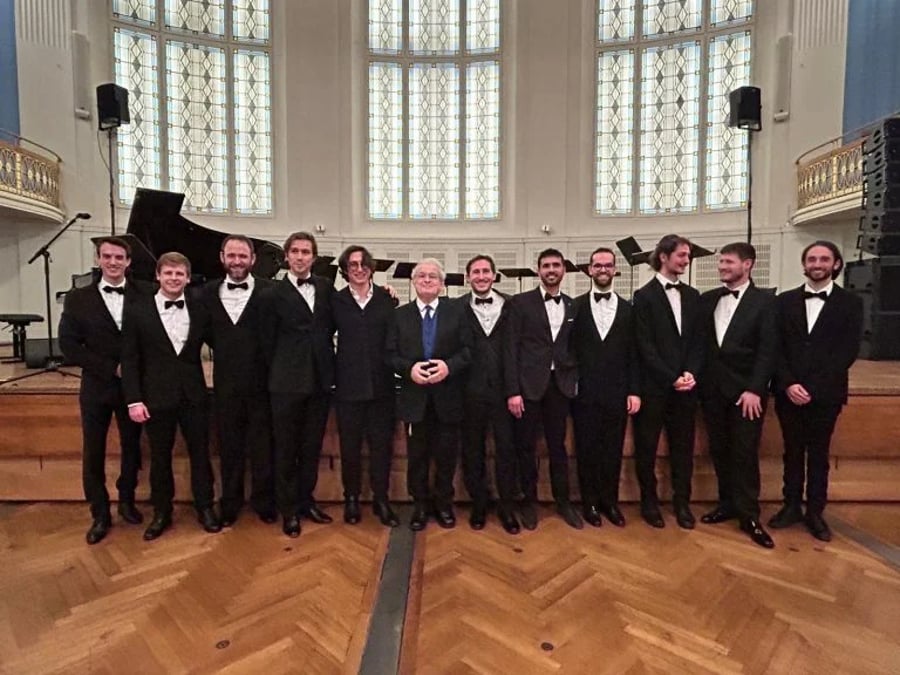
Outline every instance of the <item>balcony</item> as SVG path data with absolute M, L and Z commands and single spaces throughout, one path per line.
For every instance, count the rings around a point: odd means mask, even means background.
M 863 179 L 863 150 L 865 136 L 847 144 L 839 144 L 842 139 L 836 139 L 806 153 L 797 160 L 798 207 L 791 220 L 792 224 L 797 225 L 814 221 L 818 222 L 855 220 L 859 217 L 862 201 Z
M 0 218 L 4 219 L 30 217 L 62 223 L 63 215 L 60 209 L 59 183 L 61 158 L 52 151 L 9 132 L 0 130 Z

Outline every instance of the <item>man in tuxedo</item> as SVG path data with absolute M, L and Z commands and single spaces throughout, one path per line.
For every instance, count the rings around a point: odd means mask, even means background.
M 655 277 L 635 292 L 633 300 L 636 336 L 640 362 L 642 406 L 635 418 L 634 436 L 636 468 L 641 492 L 641 516 L 652 527 L 661 528 L 665 526 L 658 501 L 655 467 L 658 441 L 662 428 L 666 430 L 669 448 L 674 511 L 678 525 L 685 529 L 694 529 L 695 519 L 690 508 L 696 409 L 697 405 L 696 376 L 702 365 L 703 345 L 696 335 L 700 293 L 679 279 L 691 261 L 691 242 L 687 239 L 675 234 L 662 237 L 651 256 L 650 263 L 656 273 Z
M 831 541 L 831 531 L 823 516 L 827 500 L 830 440 L 838 418 L 848 396 L 848 371 L 859 353 L 863 316 L 863 304 L 860 297 L 852 295 L 834 283 L 843 267 L 843 259 L 837 246 L 829 241 L 816 241 L 803 249 L 801 261 L 807 281 L 804 285 L 780 294 L 777 299 L 779 343 L 779 356 L 775 380 L 776 410 L 781 424 L 784 447 L 784 506 L 768 523 L 773 528 L 785 528 L 803 520 L 812 535 L 821 541 Z M 802 509 L 805 481 L 807 502 L 805 518 Z
M 415 266 L 411 275 L 417 298 L 396 310 L 388 339 L 388 360 L 401 379 L 397 413 L 404 423 L 407 440 L 407 485 L 415 504 L 409 527 L 414 531 L 423 530 L 427 524 L 430 503 L 437 523 L 444 528 L 455 527 L 455 517 L 452 506 L 454 473 L 456 469 L 458 449 L 458 427 L 463 415 L 464 376 L 470 362 L 470 334 L 462 304 L 439 295 L 444 286 L 445 273 L 439 261 L 426 257 Z M 429 469 L 433 459 L 435 466 L 433 489 L 429 489 Z
M 628 417 L 637 414 L 641 405 L 633 314 L 630 304 L 613 290 L 613 280 L 616 274 L 616 255 L 610 248 L 600 247 L 592 253 L 588 269 L 593 282 L 591 291 L 575 299 L 575 321 L 572 337 L 572 345 L 578 365 L 578 394 L 573 404 L 573 415 L 576 443 L 577 466 L 582 499 L 582 512 L 585 520 L 594 527 L 602 526 L 601 513 L 615 526 L 625 526 L 625 519 L 618 506 L 623 447 Z
M 105 474 L 106 442 L 111 419 L 115 415 L 119 434 L 121 454 L 120 474 L 116 484 L 119 500 L 117 511 L 122 520 L 132 524 L 139 524 L 144 520 L 134 501 L 140 463 L 140 425 L 130 421 L 121 386 L 121 338 L 123 309 L 149 290 L 126 278 L 126 273 L 132 260 L 129 242 L 115 237 L 103 237 L 96 245 L 96 264 L 101 270 L 101 280 L 86 287 L 73 290 L 67 294 L 59 328 L 59 344 L 68 361 L 83 368 L 79 397 L 83 442 L 82 475 L 85 496 L 90 505 L 93 522 L 86 535 L 87 544 L 96 544 L 106 536 L 111 525 L 110 503 Z
M 209 317 L 203 302 L 184 293 L 190 278 L 190 261 L 178 252 L 162 253 L 157 262 L 156 273 L 160 288 L 156 294 L 126 308 L 123 320 L 122 381 L 131 420 L 145 426 L 151 449 L 150 484 L 154 516 L 144 535 L 145 540 L 157 539 L 171 524 L 174 484 L 172 457 L 176 428 L 180 428 L 189 454 L 192 493 L 199 520 L 204 530 L 213 534 L 221 530 L 220 522 L 213 508 L 214 495 L 213 478 L 208 449 L 208 394 L 201 361 L 201 348 L 208 335 Z
M 361 454 L 364 437 L 369 447 L 369 476 L 373 497 L 373 513 L 387 527 L 397 527 L 399 521 L 389 502 L 389 482 L 395 421 L 395 380 L 392 367 L 385 361 L 388 331 L 394 319 L 395 300 L 383 289 L 374 285 L 375 260 L 364 246 L 349 246 L 339 255 L 338 266 L 349 285 L 332 296 L 332 311 L 337 333 L 337 347 L 335 365 L 337 422 L 340 439 L 342 479 L 345 500 L 344 521 L 355 525 L 361 518 L 359 500 L 361 489 L 362 459 Z
M 317 256 L 317 244 L 314 236 L 306 231 L 290 234 L 283 247 L 288 269 L 287 276 L 265 291 L 262 311 L 261 332 L 263 348 L 268 368 L 268 379 L 274 434 L 276 502 L 283 518 L 283 532 L 292 538 L 300 535 L 300 517 L 305 517 L 316 523 L 330 523 L 333 519 L 316 505 L 313 494 L 317 483 L 321 447 L 330 406 L 331 389 L 334 382 L 333 318 L 331 304 L 333 285 L 330 280 L 310 273 Z
M 521 483 L 524 499 L 520 505 L 521 524 L 527 529 L 534 529 L 538 523 L 536 510 L 538 473 L 535 449 L 538 428 L 542 423 L 549 456 L 552 492 L 558 513 L 569 526 L 579 529 L 583 527 L 581 518 L 569 499 L 568 461 L 565 442 L 569 402 L 575 396 L 577 385 L 577 366 L 569 344 L 574 318 L 572 299 L 559 289 L 565 274 L 565 261 L 561 252 L 551 248 L 541 252 L 538 257 L 539 286 L 533 290 L 518 294 L 511 299 L 510 326 L 507 335 L 504 359 L 504 373 L 508 410 L 516 419 L 516 441 Z
M 489 428 L 492 432 L 495 450 L 495 473 L 499 502 L 497 512 L 502 527 L 510 534 L 517 534 L 520 530 L 514 507 L 517 488 L 517 471 L 513 430 L 513 419 L 507 408 L 503 375 L 503 346 L 509 319 L 509 297 L 493 288 L 496 272 L 494 261 L 489 255 L 477 255 L 466 263 L 466 275 L 471 291 L 459 299 L 466 309 L 466 315 L 472 335 L 472 362 L 466 378 L 462 452 L 463 474 L 467 490 L 473 502 L 470 520 L 471 529 L 480 530 L 485 526 L 488 498 L 485 470 L 485 438 Z
M 760 506 L 759 446 L 767 401 L 769 381 L 774 371 L 777 346 L 774 297 L 756 287 L 750 278 L 756 257 L 754 246 L 745 242 L 735 242 L 722 247 L 719 252 L 718 271 L 723 287 L 708 291 L 701 296 L 701 330 L 705 347 L 705 365 L 699 381 L 700 399 L 718 484 L 718 505 L 700 519 L 711 525 L 738 517 L 741 529 L 759 546 L 773 549 L 774 543 L 759 521 Z
M 260 339 L 261 295 L 272 282 L 254 277 L 251 272 L 256 260 L 253 242 L 244 235 L 229 235 L 223 240 L 220 250 L 220 258 L 226 278 L 209 282 L 202 291 L 210 316 L 211 339 L 214 347 L 214 397 L 219 438 L 222 491 L 219 505 L 222 525 L 228 528 L 235 523 L 245 500 L 245 468 L 248 457 L 251 468 L 251 486 L 250 503 L 263 522 L 274 523 L 278 517 L 275 504 L 271 428 L 266 366 Z

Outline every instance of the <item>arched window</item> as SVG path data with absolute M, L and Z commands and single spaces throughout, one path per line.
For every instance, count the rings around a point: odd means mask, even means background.
M 500 217 L 500 191 L 501 37 L 500 0 L 369 0 L 368 27 L 368 109 L 367 216 L 373 219 L 420 220 L 495 219 Z
M 112 0 L 115 83 L 129 90 L 131 123 L 118 129 L 117 149 L 119 202 L 129 205 L 138 186 L 186 193 L 185 208 L 209 213 L 270 214 L 272 210 L 272 127 L 270 97 L 270 44 L 268 0 Z
M 596 94 L 594 211 L 598 215 L 663 214 L 742 208 L 747 198 L 746 132 L 730 129 L 727 125 L 729 91 L 751 83 L 753 0 L 598 0 L 596 40 L 597 86 Z

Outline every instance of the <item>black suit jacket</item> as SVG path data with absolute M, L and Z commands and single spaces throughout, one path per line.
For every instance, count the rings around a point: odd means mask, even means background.
M 373 286 L 373 296 L 362 310 L 352 295 L 348 286 L 333 295 L 332 304 L 333 319 L 337 330 L 337 348 L 335 364 L 337 400 L 346 401 L 367 401 L 395 394 L 395 379 L 393 369 L 385 360 L 389 329 L 394 320 L 395 302 L 386 291 L 377 286 Z
M 388 338 L 387 358 L 395 373 L 402 377 L 398 399 L 398 416 L 409 423 L 421 422 L 425 416 L 428 398 L 432 398 L 437 416 L 442 422 L 453 423 L 462 420 L 465 373 L 470 364 L 471 356 L 470 349 L 471 331 L 466 319 L 464 306 L 456 300 L 441 296 L 435 313 L 437 323 L 433 358 L 445 360 L 449 370 L 449 376 L 440 383 L 432 385 L 417 385 L 412 380 L 409 374 L 414 363 L 424 360 L 424 351 L 422 341 L 422 320 L 415 300 L 396 309 Z
M 702 375 L 697 376 L 701 397 L 711 396 L 717 393 L 728 399 L 736 402 L 745 390 L 766 398 L 770 380 L 774 372 L 777 350 L 777 337 L 774 296 L 762 291 L 751 283 L 742 296 L 723 337 L 722 346 L 718 345 L 715 329 L 714 313 L 722 292 L 721 288 L 710 290 L 701 296 L 702 331 L 706 350 L 705 366 Z
M 456 300 L 464 307 L 467 323 L 471 331 L 471 355 L 472 361 L 466 377 L 465 393 L 468 399 L 492 400 L 498 397 L 505 397 L 505 386 L 503 378 L 503 365 L 505 337 L 509 324 L 511 296 L 496 291 L 505 301 L 490 335 L 486 335 L 482 326 L 471 306 L 472 292 L 467 293 Z
M 640 359 L 641 379 L 641 391 L 643 397 L 667 395 L 676 380 L 686 371 L 698 377 L 703 365 L 703 343 L 698 333 L 698 315 L 700 307 L 700 293 L 692 287 L 682 283 L 681 297 L 682 315 L 682 330 L 679 334 L 672 309 L 662 285 L 655 277 L 634 293 L 633 304 L 637 345 Z
M 263 294 L 262 344 L 269 370 L 268 387 L 271 393 L 292 393 L 306 395 L 330 391 L 334 383 L 334 348 L 333 344 L 334 326 L 331 304 L 334 289 L 330 279 L 312 275 L 315 291 L 314 311 L 310 311 L 309 305 L 300 294 L 289 276 L 274 284 Z
M 214 363 L 213 374 L 215 394 L 221 397 L 237 395 L 259 395 L 267 390 L 267 370 L 261 342 L 262 298 L 265 292 L 274 282 L 266 279 L 255 278 L 253 291 L 237 323 L 233 323 L 222 303 L 219 293 L 224 280 L 211 281 L 202 288 L 201 295 L 210 315 L 210 336 L 214 352 Z
M 506 337 L 504 353 L 504 376 L 507 397 L 522 395 L 525 399 L 534 401 L 542 399 L 550 382 L 552 363 L 555 367 L 556 381 L 563 394 L 569 398 L 576 396 L 578 374 L 576 361 L 570 347 L 570 338 L 574 321 L 573 301 L 570 296 L 562 294 L 565 316 L 556 340 L 553 340 L 540 285 L 532 290 L 518 294 L 511 299 L 510 325 Z
M 784 292 L 777 297 L 777 318 L 780 343 L 775 384 L 776 392 L 783 395 L 788 386 L 799 383 L 808 391 L 813 401 L 837 405 L 846 403 L 848 394 L 848 370 L 859 354 L 863 319 L 863 306 L 862 299 L 835 285 L 831 294 L 825 303 L 811 333 L 807 329 L 806 302 L 803 296 L 803 286 Z
M 629 395 L 640 396 L 640 386 L 637 351 L 634 338 L 634 320 L 632 306 L 619 295 L 615 317 L 605 339 L 601 338 L 591 311 L 592 291 L 575 298 L 575 319 L 572 337 L 572 345 L 578 366 L 578 398 L 583 402 L 626 414 L 626 400 Z
M 206 403 L 207 389 L 201 361 L 201 350 L 204 342 L 208 342 L 209 316 L 206 306 L 194 292 L 188 292 L 185 297 L 190 323 L 188 338 L 180 353 L 176 353 L 166 332 L 155 304 L 155 296 L 146 296 L 127 307 L 123 316 L 122 378 L 124 395 L 127 403 L 143 402 L 150 411 L 177 408 L 184 400 L 197 404 Z

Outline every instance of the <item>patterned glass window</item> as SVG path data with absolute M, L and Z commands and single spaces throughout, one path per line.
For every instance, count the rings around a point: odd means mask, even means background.
M 272 214 L 272 130 L 268 0 L 113 0 L 114 71 L 117 83 L 129 90 L 132 122 L 117 129 L 118 192 L 120 204 L 130 205 L 137 187 L 164 189 L 185 193 L 185 208 L 209 213 Z
M 750 82 L 753 0 L 597 0 L 596 64 L 597 70 L 594 212 L 599 215 L 683 213 L 742 207 L 747 198 L 746 134 L 727 128 L 728 92 Z
M 374 219 L 450 220 L 469 219 L 495 219 L 500 217 L 500 0 L 369 0 L 368 129 L 368 217 Z

